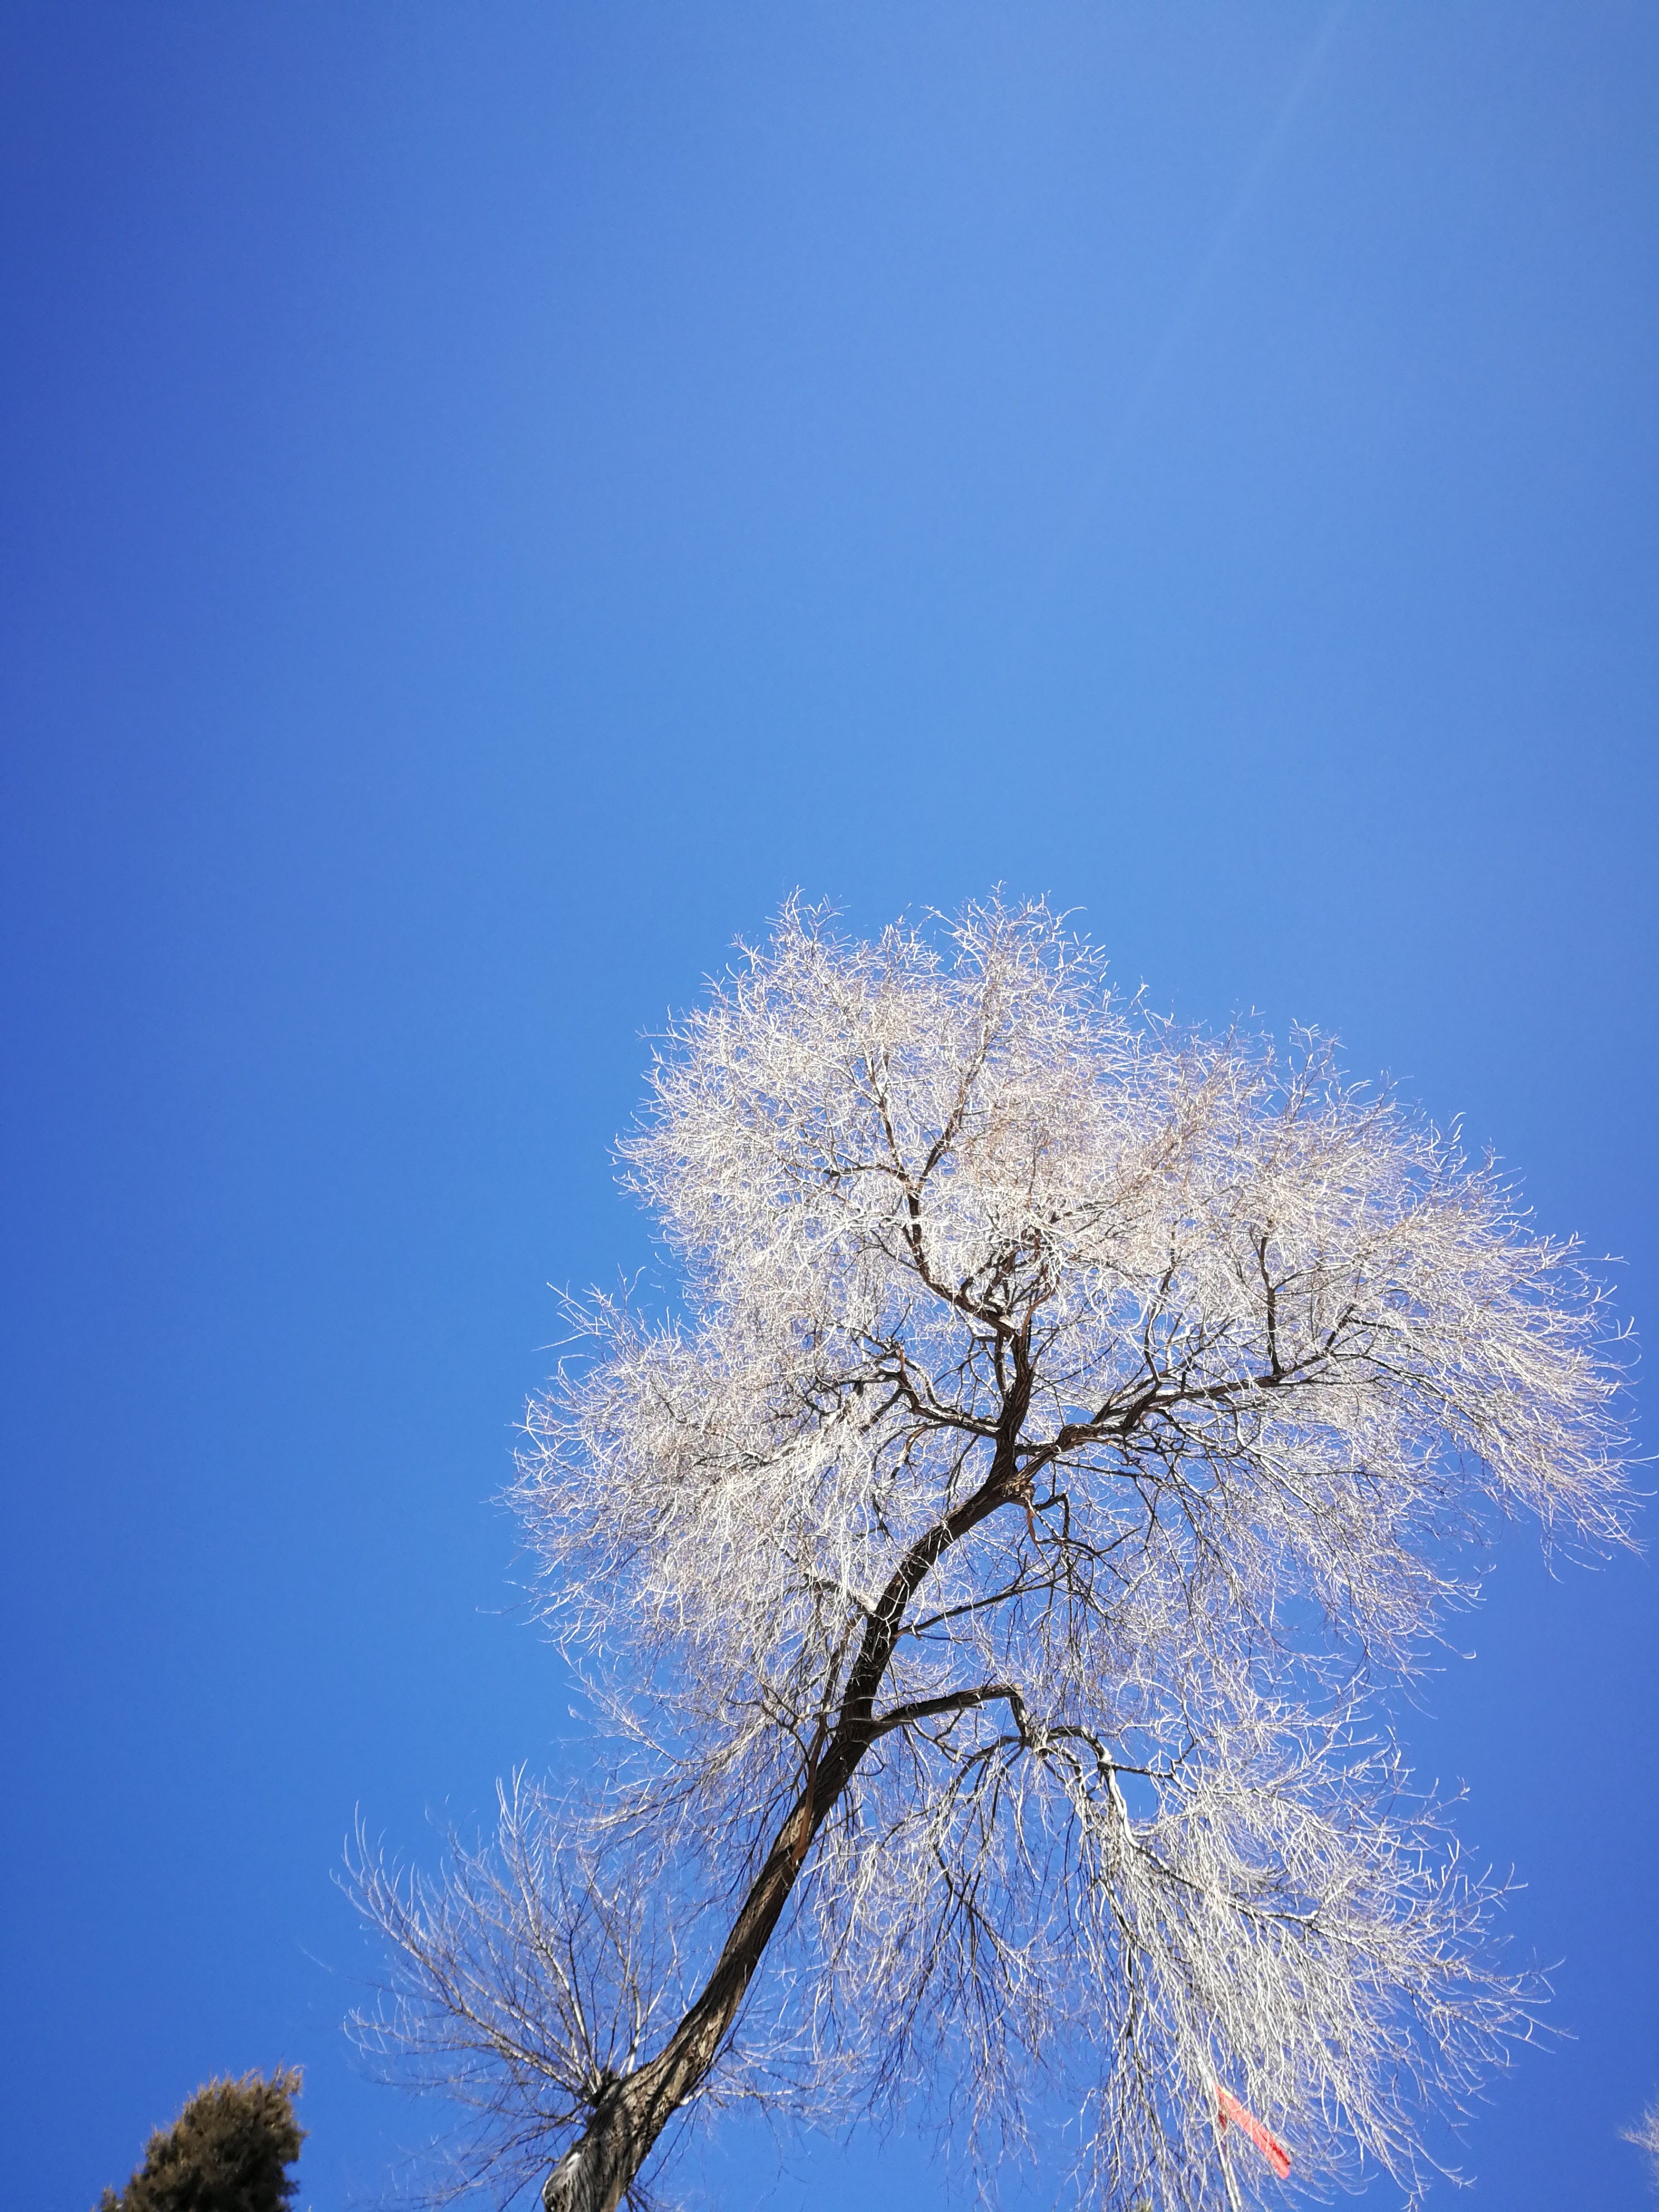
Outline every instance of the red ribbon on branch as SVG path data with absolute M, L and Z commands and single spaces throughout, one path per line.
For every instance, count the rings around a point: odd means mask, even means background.
M 1289 2176 L 1291 2160 L 1288 2151 L 1267 2127 L 1224 2087 L 1218 2084 L 1216 2091 L 1219 2127 L 1223 2132 L 1230 2122 L 1240 2128 L 1267 2160 L 1279 2179 L 1284 2179 Z

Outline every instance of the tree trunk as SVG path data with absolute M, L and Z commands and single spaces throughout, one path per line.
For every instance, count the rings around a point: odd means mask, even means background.
M 880 1730 L 872 1707 L 908 1602 L 929 1570 L 951 1545 L 1018 1492 L 1012 1472 L 1017 1420 L 996 1452 L 991 1474 L 976 1492 L 915 1543 L 896 1571 L 867 1626 L 823 1759 L 810 1762 L 803 1792 L 784 1821 L 733 1924 L 711 1976 L 659 2054 L 605 2090 L 581 2137 L 550 2173 L 543 2191 L 544 2212 L 614 2212 L 673 2113 L 695 2094 L 715 2062 L 817 1833 Z
M 740 1911 L 708 1981 L 659 2054 L 604 2092 L 583 2136 L 550 2175 L 542 2196 L 545 2212 L 614 2212 L 673 2112 L 694 2094 L 715 2061 L 793 1886 L 810 1842 L 830 1805 L 817 1806 L 811 1783 L 784 1824 Z

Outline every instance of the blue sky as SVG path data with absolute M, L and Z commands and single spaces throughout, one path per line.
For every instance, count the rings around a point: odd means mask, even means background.
M 1544 1224 L 1621 1257 L 1617 1296 L 1653 1333 L 1659 17 L 1638 4 L 48 4 L 0 18 L 3 354 L 7 1294 L 8 2201 L 82 2212 L 204 2074 L 289 2059 L 307 2068 L 303 2203 L 329 2212 L 372 2193 L 423 2117 L 354 2073 L 337 2026 L 368 1965 L 329 1879 L 355 1808 L 411 1850 L 428 1812 L 481 1808 L 506 1767 L 578 1758 L 557 1664 L 514 1613 L 511 1529 L 490 1502 L 557 1322 L 547 1283 L 611 1278 L 647 1247 L 608 1169 L 656 1024 L 798 884 L 864 926 L 1006 885 L 1077 908 L 1121 979 L 1187 1020 L 1313 1020 L 1514 1167 Z M 1424 1775 L 1468 1782 L 1463 1832 L 1523 1883 L 1510 1919 L 1521 1954 L 1558 1965 L 1559 2043 L 1500 2080 L 1468 2139 L 1475 2204 L 1521 2212 L 1648 2202 L 1619 2128 L 1656 2091 L 1655 1577 L 1638 1561 L 1549 1577 L 1528 1535 L 1499 1541 L 1491 1597 L 1407 1729 Z M 944 2205 L 950 2191 L 915 2145 L 771 2150 L 738 2132 L 720 2164 L 733 2203 Z

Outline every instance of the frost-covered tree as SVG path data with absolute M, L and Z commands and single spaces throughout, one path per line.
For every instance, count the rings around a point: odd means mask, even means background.
M 1282 1060 L 1254 1032 L 1187 1036 L 1107 992 L 1097 958 L 1041 906 L 991 904 L 933 933 L 899 927 L 859 945 L 799 905 L 666 1040 L 625 1166 L 680 1270 L 671 1313 L 600 1297 L 581 1310 L 591 1343 L 532 1411 L 515 1493 L 551 1615 L 586 1666 L 617 1753 L 583 1801 L 514 1783 L 488 1848 L 456 1842 L 441 1875 L 410 1877 L 362 1850 L 356 1893 L 395 1960 L 387 2002 L 362 2027 L 374 2049 L 476 2108 L 451 2179 L 510 2193 L 544 2173 L 548 2212 L 611 2212 L 678 2115 L 741 2098 L 806 2111 L 927 2110 L 988 2181 L 1003 2160 L 1033 2151 L 1109 2206 L 1215 2207 L 1328 2184 L 1380 2166 L 1416 2189 L 1425 2111 L 1456 2106 L 1529 2021 L 1530 1990 L 1492 1962 L 1489 1893 L 1401 1771 L 1385 1702 L 1470 1582 L 1493 1509 L 1597 1547 L 1625 1534 L 1610 1328 L 1571 1249 L 1534 1233 L 1493 1172 L 1389 1098 L 1347 1085 L 1311 1036 Z

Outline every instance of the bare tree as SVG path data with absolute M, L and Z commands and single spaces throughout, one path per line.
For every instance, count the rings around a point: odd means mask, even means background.
M 404 1876 L 360 1846 L 356 1893 L 396 1961 L 387 2001 L 362 2029 L 374 2049 L 476 2106 L 450 2179 L 509 2194 L 549 2166 L 547 2212 L 611 2212 L 677 2115 L 739 2097 L 797 2110 L 927 2109 L 988 2182 L 1000 2160 L 1039 2149 L 1104 2203 L 1198 2209 L 1331 2182 L 1381 2166 L 1416 2190 L 1426 2109 L 1454 2109 L 1530 2024 L 1532 1990 L 1490 1959 L 1491 1892 L 1407 1784 L 1380 1698 L 1417 1666 L 1444 1609 L 1471 1595 L 1474 1548 L 1493 1507 L 1600 1547 L 1626 1534 L 1611 1328 L 1571 1248 L 1534 1235 L 1496 1176 L 1395 1103 L 1346 1084 L 1311 1035 L 1283 1062 L 1254 1033 L 1185 1036 L 1106 992 L 1098 960 L 1042 907 L 992 903 L 933 936 L 897 926 L 862 946 L 799 906 L 666 1041 L 625 1169 L 679 1263 L 682 1303 L 666 1319 L 601 1297 L 582 1309 L 592 1346 L 532 1410 L 515 1492 L 552 1616 L 588 1668 L 617 1753 L 586 1802 L 507 1791 L 496 1848 L 457 1847 L 439 1877 Z

